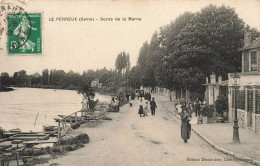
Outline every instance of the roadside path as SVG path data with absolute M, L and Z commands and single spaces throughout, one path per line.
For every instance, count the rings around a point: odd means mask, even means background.
M 163 101 L 157 101 L 158 108 L 155 116 L 139 117 L 138 113 L 138 103 L 136 99 L 135 101 L 132 101 L 133 107 L 126 105 L 120 109 L 120 113 L 106 113 L 114 120 L 110 121 L 105 121 L 94 128 L 86 128 L 82 127 L 72 132 L 72 134 L 82 133 L 87 133 L 90 138 L 90 143 L 87 144 L 82 148 L 75 151 L 69 152 L 65 155 L 50 161 L 50 163 L 42 165 L 48 165 L 56 163 L 60 165 L 81 166 L 89 165 L 94 166 L 136 166 L 141 165 L 154 166 L 191 165 L 197 166 L 200 165 L 225 165 L 234 166 L 241 165 L 246 166 L 251 164 L 239 161 L 223 161 L 232 158 L 217 151 L 211 147 L 195 134 L 192 134 L 191 139 L 185 144 L 181 138 L 180 133 L 180 126 L 171 112 L 162 105 Z M 205 159 L 220 160 L 218 161 L 202 161 L 203 157 Z M 201 160 L 199 161 L 186 161 L 189 160 Z

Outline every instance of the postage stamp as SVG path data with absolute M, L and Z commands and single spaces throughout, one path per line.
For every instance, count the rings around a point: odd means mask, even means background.
M 8 38 L 7 43 L 7 47 L 8 55 L 19 54 L 41 54 L 42 52 L 42 31 L 41 27 L 42 21 L 41 19 L 42 17 L 41 13 L 30 13 L 22 12 L 24 13 L 8 14 L 7 15 L 7 36 Z

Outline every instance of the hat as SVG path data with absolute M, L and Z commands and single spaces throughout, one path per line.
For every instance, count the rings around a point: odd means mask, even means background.
M 154 98 L 155 97 L 151 98 L 154 99 Z

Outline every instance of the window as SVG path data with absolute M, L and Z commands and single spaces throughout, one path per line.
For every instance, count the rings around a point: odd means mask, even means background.
M 251 67 L 250 66 L 251 71 L 257 71 L 257 52 L 255 51 L 251 52 L 250 53 L 250 65 Z

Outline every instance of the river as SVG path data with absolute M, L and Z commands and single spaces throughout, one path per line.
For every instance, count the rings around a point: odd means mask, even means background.
M 58 115 L 67 115 L 77 111 L 81 109 L 82 96 L 75 91 L 71 90 L 62 90 L 30 88 L 14 88 L 14 91 L 0 93 L 0 127 L 6 130 L 18 128 L 22 129 L 22 131 L 41 131 L 43 125 L 58 125 L 52 118 L 58 118 Z M 96 94 L 96 98 L 100 101 L 110 101 L 112 97 L 103 95 Z

